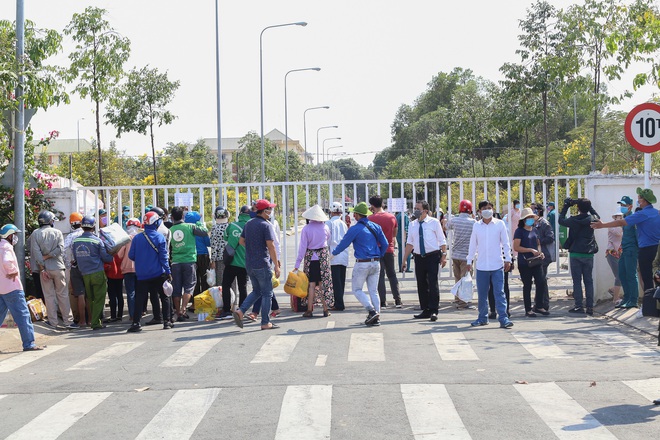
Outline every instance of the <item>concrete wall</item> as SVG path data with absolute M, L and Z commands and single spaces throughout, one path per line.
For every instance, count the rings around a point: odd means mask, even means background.
M 591 176 L 586 179 L 586 195 L 592 201 L 592 205 L 599 214 L 604 222 L 612 221 L 612 215 L 620 209 L 617 203 L 625 195 L 629 196 L 635 201 L 637 200 L 636 187 L 644 187 L 644 181 L 643 176 L 617 176 L 603 175 L 601 176 Z M 595 300 L 610 298 L 608 289 L 614 285 L 614 278 L 605 258 L 605 251 L 607 247 L 607 229 L 596 230 L 596 237 L 599 247 L 599 251 L 595 258 L 594 272 L 595 292 Z M 657 179 L 651 181 L 651 186 L 655 194 L 660 194 L 660 185 Z
M 69 233 L 71 229 L 69 222 L 69 215 L 76 209 L 77 203 L 78 192 L 68 188 L 54 188 L 47 191 L 47 198 L 54 202 L 55 209 L 64 213 L 65 219 L 61 221 L 56 221 L 54 226 L 65 234 Z

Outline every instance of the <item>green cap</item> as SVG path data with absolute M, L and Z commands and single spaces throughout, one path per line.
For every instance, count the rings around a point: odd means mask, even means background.
M 646 188 L 642 189 L 643 188 L 638 187 L 636 191 L 636 193 L 648 202 L 652 204 L 657 202 L 656 196 L 654 195 L 652 190 L 650 188 Z
M 353 208 L 349 209 L 350 212 L 354 212 L 364 216 L 368 216 L 372 214 L 371 210 L 370 212 L 366 203 L 367 202 L 360 202 Z

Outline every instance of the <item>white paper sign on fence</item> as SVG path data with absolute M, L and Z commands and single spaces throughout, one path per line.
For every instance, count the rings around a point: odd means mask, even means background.
M 406 198 L 388 198 L 387 201 L 388 205 L 387 210 L 390 212 L 402 212 L 406 210 Z
M 174 202 L 175 206 L 189 207 L 189 208 L 193 206 L 193 195 L 192 191 L 187 193 L 175 193 L 174 196 Z

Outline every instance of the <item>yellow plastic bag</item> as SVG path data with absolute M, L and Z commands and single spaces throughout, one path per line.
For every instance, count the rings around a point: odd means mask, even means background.
M 306 298 L 308 293 L 308 289 L 309 283 L 308 279 L 304 272 L 295 272 L 291 271 L 293 272 L 289 272 L 284 288 L 285 293 L 301 298 Z
M 279 278 L 275 277 L 275 276 L 273 273 L 272 280 L 272 288 L 274 289 L 280 286 L 280 282 Z
M 28 308 L 30 312 L 32 322 L 44 320 L 47 316 L 45 304 L 42 299 L 33 298 L 27 301 Z
M 213 310 L 217 308 L 215 301 L 211 293 L 207 290 L 201 294 L 194 297 L 194 303 L 195 313 L 204 313 L 208 310 Z

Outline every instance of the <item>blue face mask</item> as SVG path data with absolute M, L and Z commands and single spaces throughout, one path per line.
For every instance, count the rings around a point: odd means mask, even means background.
M 628 207 L 626 206 L 622 206 L 620 207 L 620 211 L 622 214 L 626 214 L 628 211 Z
M 515 207 L 515 209 L 520 209 L 520 204 L 517 204 L 513 207 Z
M 532 218 L 529 218 L 525 219 L 525 224 L 528 226 L 533 226 L 535 222 L 536 221 Z

